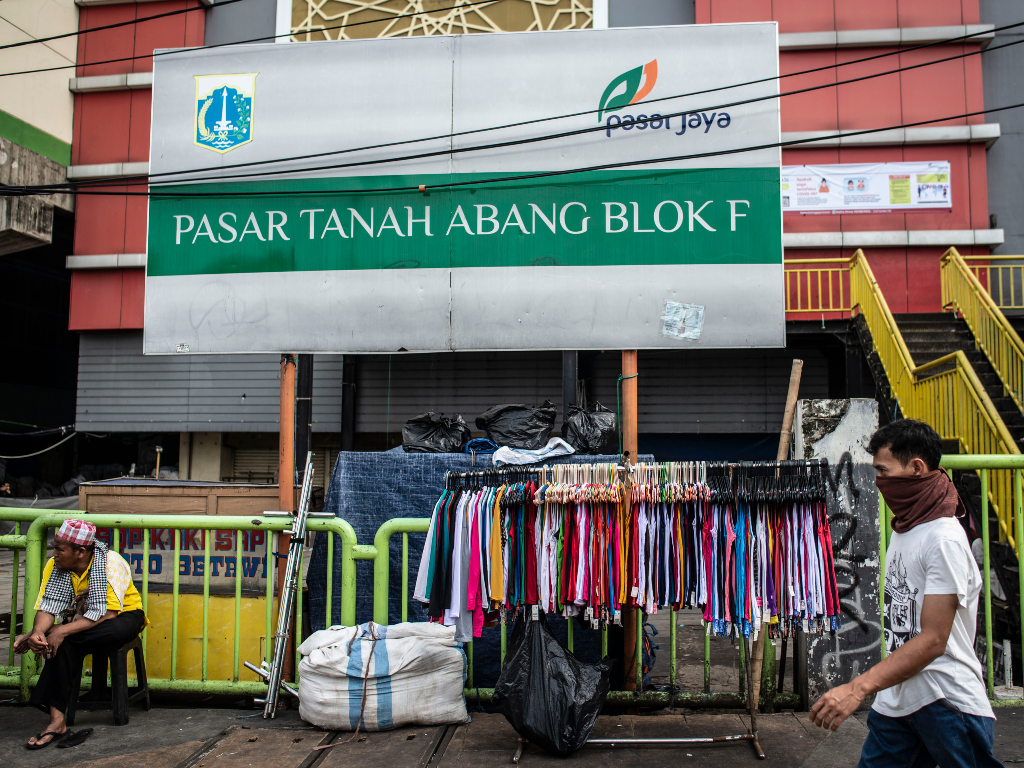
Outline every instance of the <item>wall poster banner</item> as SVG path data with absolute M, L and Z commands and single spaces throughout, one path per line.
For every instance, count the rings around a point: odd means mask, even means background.
M 774 22 L 255 45 L 179 51 L 157 57 L 154 74 L 144 351 L 148 354 L 251 352 L 410 352 L 480 350 L 767 347 L 785 345 L 779 138 L 777 29 Z M 701 307 L 701 321 L 679 332 L 666 333 L 665 306 Z M 729 86 L 728 93 L 684 94 Z M 726 110 L 714 105 L 752 100 Z
M 784 213 L 819 214 L 878 213 L 897 211 L 919 211 L 951 208 L 951 177 L 949 161 L 909 162 L 791 166 L 782 166 L 782 208 Z

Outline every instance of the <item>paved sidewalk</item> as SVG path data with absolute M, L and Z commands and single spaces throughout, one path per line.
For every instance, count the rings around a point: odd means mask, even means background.
M 282 711 L 274 721 L 265 721 L 250 711 L 188 707 L 132 710 L 129 726 L 113 727 L 109 712 L 81 712 L 74 729 L 93 727 L 95 732 L 84 745 L 71 749 L 24 750 L 25 739 L 46 724 L 42 714 L 28 708 L 0 705 L 0 764 L 30 768 L 73 766 L 77 768 L 244 768 L 364 768 L 369 763 L 386 767 L 453 768 L 511 765 L 518 737 L 500 714 L 472 713 L 472 723 L 446 728 L 406 728 L 384 733 L 359 734 L 355 742 L 343 743 L 351 734 L 318 730 L 300 721 L 295 711 Z M 733 768 L 761 765 L 855 768 L 865 733 L 866 712 L 848 721 L 833 735 L 814 728 L 803 713 L 789 712 L 759 717 L 759 736 L 768 760 L 758 761 L 749 742 L 675 747 L 646 746 L 586 747 L 566 761 L 548 755 L 538 748 L 527 744 L 520 763 L 523 767 L 568 764 L 599 767 L 722 766 Z M 736 712 L 676 712 L 641 716 L 601 717 L 594 733 L 599 738 L 709 736 L 744 733 L 746 719 Z M 1024 707 L 1000 712 L 996 728 L 996 755 L 1006 763 L 1024 762 Z M 312 749 L 328 742 L 338 745 L 324 750 Z

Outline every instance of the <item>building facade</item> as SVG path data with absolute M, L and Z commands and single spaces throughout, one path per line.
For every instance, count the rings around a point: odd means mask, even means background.
M 1024 237 L 1014 205 L 1016 138 L 1002 137 L 1004 121 L 1022 119 L 1013 112 L 982 114 L 982 110 L 1014 101 L 1013 52 L 981 52 L 1006 34 L 992 28 L 1013 22 L 1013 4 L 996 0 L 678 0 L 499 0 L 484 7 L 432 11 L 455 3 L 336 0 L 247 0 L 222 7 L 193 0 L 119 3 L 79 1 L 79 31 L 176 9 L 194 11 L 80 36 L 69 89 L 75 99 L 69 178 L 100 179 L 148 172 L 153 50 L 265 40 L 296 46 L 310 40 L 430 34 L 483 34 L 510 31 L 776 20 L 779 26 L 780 85 L 781 99 L 783 143 L 784 166 L 948 162 L 950 205 L 943 210 L 789 214 L 783 218 L 786 261 L 847 258 L 862 248 L 894 314 L 927 316 L 942 312 L 939 259 L 950 245 L 966 256 L 984 256 Z M 136 463 L 140 472 L 152 471 L 156 445 L 182 478 L 274 480 L 277 467 L 278 358 L 272 354 L 145 358 L 142 353 L 147 211 L 145 195 L 78 196 L 72 253 L 66 259 L 71 281 L 67 326 L 80 336 L 75 424 L 79 431 L 116 436 L 83 444 L 80 463 Z M 805 360 L 802 398 L 873 396 L 878 385 L 848 312 L 787 312 L 787 348 L 779 350 L 640 352 L 639 447 L 664 459 L 774 457 L 792 358 Z M 314 448 L 324 469 L 338 449 L 380 450 L 400 443 L 401 424 L 421 412 L 460 413 L 470 424 L 486 408 L 504 402 L 554 402 L 559 408 L 578 391 L 610 408 L 615 407 L 619 352 L 315 355 L 312 384 Z M 412 5 L 427 13 L 402 19 Z
M 65 267 L 66 257 L 73 252 L 74 196 L 63 194 L 50 196 L 0 197 L 0 326 L 4 328 L 6 363 L 0 367 L 0 457 L 21 456 L 25 458 L 0 458 L 0 495 L 34 496 L 61 493 L 58 487 L 70 474 L 75 463 L 71 445 L 30 457 L 62 436 L 60 432 L 27 436 L 23 433 L 70 426 L 75 419 L 78 335 L 67 328 L 70 274 Z M 0 183 L 15 185 L 59 184 L 66 182 L 66 168 L 70 164 L 73 127 L 73 96 L 67 89 L 67 78 L 76 61 L 75 34 L 78 28 L 78 8 L 72 0 L 11 0 L 0 5 L 0 73 L 34 72 L 4 77 L 0 93 Z

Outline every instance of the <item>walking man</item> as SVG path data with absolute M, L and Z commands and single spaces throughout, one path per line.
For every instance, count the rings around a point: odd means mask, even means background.
M 86 521 L 69 519 L 63 522 L 54 539 L 54 556 L 46 563 L 37 600 L 33 629 L 16 640 L 15 649 L 19 654 L 33 651 L 47 659 L 29 702 L 50 716 L 50 721 L 39 735 L 31 737 L 26 745 L 27 749 L 41 749 L 66 733 L 65 715 L 76 685 L 82 674 L 82 664 L 86 655 L 108 653 L 136 637 L 148 622 L 142 609 L 141 597 L 132 582 L 130 568 L 123 558 L 96 540 L 96 526 Z M 54 622 L 59 617 L 64 621 L 58 625 Z
M 887 658 L 848 683 L 828 691 L 815 703 L 810 716 L 816 725 L 834 730 L 872 694 L 877 694 L 867 719 L 868 734 L 858 768 L 1000 766 L 993 754 L 994 718 L 974 645 L 977 612 L 982 580 L 959 518 L 965 512 L 951 479 L 940 469 L 941 439 L 929 425 L 905 418 L 877 430 L 866 447 L 877 473 L 876 484 L 894 516 L 885 565 L 884 628 Z

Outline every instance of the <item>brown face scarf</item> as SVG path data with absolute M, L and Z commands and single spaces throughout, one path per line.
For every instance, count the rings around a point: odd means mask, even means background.
M 892 529 L 898 533 L 905 533 L 918 525 L 945 517 L 962 517 L 967 513 L 951 480 L 943 470 L 937 469 L 920 476 L 900 477 L 876 477 L 875 483 L 893 514 Z

